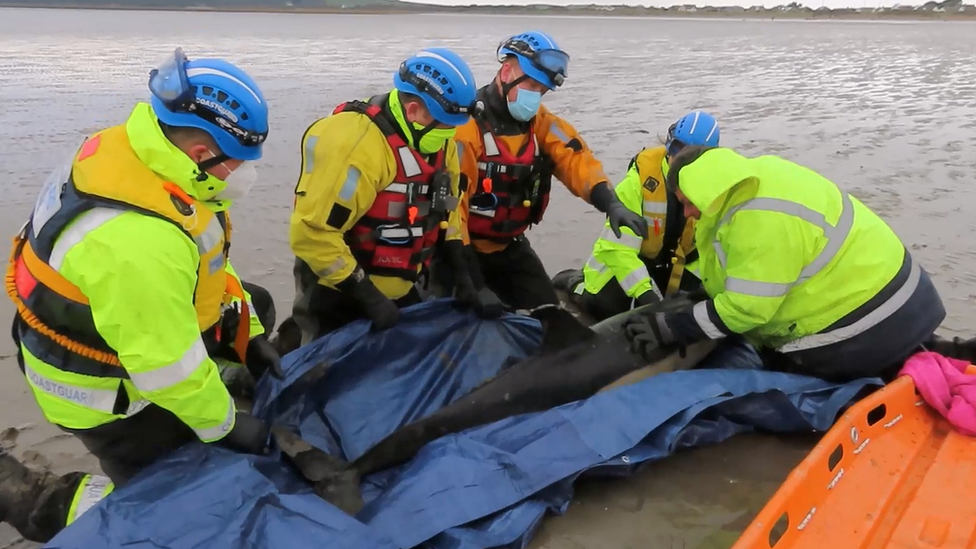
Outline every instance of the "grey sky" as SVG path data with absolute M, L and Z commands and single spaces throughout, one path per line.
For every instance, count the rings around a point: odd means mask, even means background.
M 587 4 L 607 5 L 618 4 L 653 6 L 668 6 L 678 4 L 688 4 L 721 6 L 738 5 L 750 6 L 760 4 L 770 7 L 787 3 L 791 0 L 710 0 L 706 1 L 696 0 L 562 0 L 414 0 L 430 4 L 453 5 L 469 5 L 473 4 L 482 5 L 518 5 L 544 3 L 556 5 Z M 831 8 L 850 7 L 860 8 L 865 6 L 869 7 L 901 5 L 921 5 L 926 0 L 800 0 L 801 4 L 816 8 L 824 5 Z

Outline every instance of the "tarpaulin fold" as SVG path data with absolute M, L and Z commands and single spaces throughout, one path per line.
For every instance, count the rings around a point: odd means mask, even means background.
M 758 357 L 747 346 L 729 344 L 710 355 L 698 370 L 665 374 L 544 412 L 514 417 L 435 440 L 406 465 L 372 475 L 363 483 L 367 506 L 353 519 L 318 498 L 292 469 L 275 458 L 240 455 L 211 445 L 192 444 L 163 459 L 103 501 L 45 546 L 52 548 L 246 548 L 356 547 L 362 549 L 410 548 L 420 545 L 441 549 L 478 549 L 490 547 L 524 547 L 547 511 L 564 512 L 572 495 L 572 482 L 581 475 L 629 475 L 642 463 L 668 456 L 679 449 L 717 443 L 737 433 L 755 429 L 779 432 L 827 430 L 838 412 L 860 392 L 881 385 L 877 378 L 839 385 L 807 377 L 758 370 Z M 538 349 L 542 332 L 537 320 L 512 314 L 495 321 L 482 320 L 444 300 L 424 303 L 404 310 L 399 324 L 386 332 L 370 333 L 368 321 L 358 321 L 285 357 L 286 380 L 261 379 L 254 408 L 259 416 L 294 428 L 308 441 L 346 459 L 354 459 L 399 426 L 432 413 Z

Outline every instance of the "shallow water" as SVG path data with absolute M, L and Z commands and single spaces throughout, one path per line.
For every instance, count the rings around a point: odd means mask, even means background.
M 496 67 L 494 49 L 505 34 L 538 27 L 553 33 L 574 58 L 566 88 L 545 98 L 548 106 L 575 124 L 615 181 L 623 176 L 628 161 L 641 147 L 653 145 L 673 120 L 694 107 L 708 110 L 719 118 L 724 143 L 748 154 L 776 153 L 821 171 L 885 217 L 932 274 L 950 312 L 943 333 L 955 336 L 974 332 L 971 301 L 976 292 L 976 253 L 968 244 L 976 224 L 968 209 L 976 204 L 976 25 L 971 23 L 791 21 L 422 15 L 381 16 L 132 12 L 0 9 L 0 193 L 0 232 L 11 236 L 22 223 L 46 174 L 88 132 L 123 121 L 136 100 L 145 100 L 147 71 L 179 44 L 192 57 L 217 54 L 243 65 L 259 81 L 272 109 L 272 131 L 258 170 L 263 180 L 235 209 L 234 263 L 241 275 L 272 290 L 280 319 L 288 315 L 293 291 L 287 223 L 300 161 L 299 142 L 305 128 L 340 102 L 386 91 L 400 61 L 422 46 L 445 45 L 466 57 L 480 83 L 488 83 Z M 652 466 L 630 481 L 591 481 L 583 484 L 567 516 L 545 521 L 533 546 L 554 548 L 647 546 L 650 538 L 669 548 L 728 547 L 735 528 L 743 527 L 811 444 L 756 436 L 688 453 Z M 34 423 L 7 444 L 40 465 L 63 471 L 97 465 L 76 441 L 45 424 L 10 358 L 5 360 L 0 395 L 3 400 L 3 428 Z M 601 227 L 601 215 L 559 186 L 545 222 L 529 235 L 551 273 L 583 263 Z M 3 337 L 0 355 L 11 355 L 13 342 Z M 0 299 L 0 314 L 9 319 L 11 304 Z M 3 525 L 0 544 L 16 542 Z

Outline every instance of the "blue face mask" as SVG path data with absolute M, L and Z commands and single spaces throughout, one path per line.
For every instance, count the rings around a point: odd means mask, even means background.
M 542 94 L 539 92 L 518 88 L 516 101 L 507 104 L 510 114 L 517 120 L 525 122 L 530 120 L 537 112 L 541 103 Z

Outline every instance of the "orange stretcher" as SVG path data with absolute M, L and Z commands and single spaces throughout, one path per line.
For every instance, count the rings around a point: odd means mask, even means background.
M 903 376 L 852 406 L 792 473 L 740 537 L 732 549 L 837 549 L 976 548 L 976 439 L 958 433 L 917 394 L 911 377 Z

